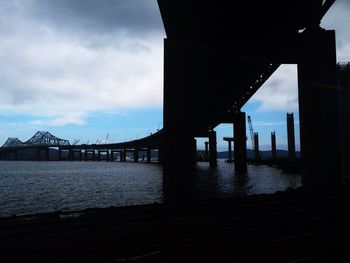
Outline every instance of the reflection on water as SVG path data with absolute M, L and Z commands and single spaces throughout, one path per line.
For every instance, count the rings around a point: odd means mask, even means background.
M 219 160 L 217 168 L 210 168 L 207 163 L 198 163 L 196 168 L 197 180 L 197 191 L 199 192 L 199 196 L 211 196 L 215 195 L 226 196 L 231 196 L 248 195 L 266 193 L 272 193 L 278 191 L 283 191 L 289 188 L 298 188 L 301 184 L 301 176 L 297 174 L 284 174 L 281 170 L 264 165 L 249 165 L 247 174 L 236 174 L 234 171 L 234 163 L 227 163 Z
M 57 211 L 78 210 L 93 207 L 101 207 L 143 204 L 165 201 L 162 185 L 162 167 L 155 164 L 104 162 L 31 162 L 19 161 L 15 162 L 0 161 L 0 216 L 5 216 Z M 249 166 L 247 175 L 239 175 L 234 173 L 234 164 L 218 160 L 218 168 L 209 168 L 208 163 L 198 163 L 196 167 L 196 183 L 193 195 L 196 198 L 223 197 L 264 193 L 270 193 L 300 186 L 301 180 L 299 175 L 291 175 L 283 174 L 280 170 L 266 166 Z

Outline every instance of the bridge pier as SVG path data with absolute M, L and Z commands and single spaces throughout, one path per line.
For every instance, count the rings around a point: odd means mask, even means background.
M 134 156 L 133 161 L 135 162 L 139 162 L 139 151 L 136 149 L 134 149 Z
M 275 132 L 271 132 L 271 145 L 272 159 L 274 163 L 277 159 L 277 155 L 276 142 L 276 136 Z
M 147 147 L 146 156 L 147 163 L 150 163 L 151 161 L 151 150 L 152 149 L 148 148 Z
M 62 151 L 61 147 L 58 147 L 58 161 L 61 161 L 62 159 Z
M 205 143 L 205 157 L 208 158 L 209 154 L 209 143 L 207 140 Z
M 340 139 L 338 103 L 338 93 L 336 59 L 335 31 L 331 30 L 327 31 L 320 29 L 304 33 L 304 44 L 301 57 L 298 63 L 298 82 L 300 126 L 300 137 L 302 160 L 302 182 L 305 187 L 336 187 L 341 185 L 341 170 Z
M 92 151 L 92 161 L 96 161 L 96 151 L 94 148 Z
M 234 166 L 235 172 L 240 173 L 246 173 L 247 171 L 247 152 L 246 139 L 247 141 L 246 132 L 246 116 L 245 112 L 239 112 L 235 114 L 234 123 L 234 132 L 233 130 L 234 136 Z
M 114 153 L 113 148 L 110 153 L 110 161 L 114 161 Z
M 294 161 L 296 157 L 295 143 L 294 122 L 294 118 L 293 113 L 287 113 L 287 128 L 288 146 L 288 157 L 289 161 Z
M 125 148 L 124 147 L 121 153 L 122 155 L 122 160 L 121 158 L 122 162 L 126 162 L 127 158 L 127 152 Z
M 234 138 L 230 137 L 224 137 L 223 139 L 228 142 L 228 157 L 227 162 L 231 162 L 233 161 L 232 156 L 232 143 L 234 140 Z
M 259 136 L 258 132 L 254 132 L 254 148 L 255 146 L 254 153 L 254 161 L 255 163 L 259 163 L 260 161 L 260 157 L 259 142 Z
M 216 131 L 212 130 L 210 131 L 209 132 L 209 164 L 211 167 L 215 167 L 217 164 L 217 140 Z

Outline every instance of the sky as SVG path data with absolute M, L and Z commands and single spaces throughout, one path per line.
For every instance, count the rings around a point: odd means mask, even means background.
M 27 140 L 38 131 L 48 131 L 61 138 L 73 141 L 79 139 L 80 143 L 119 142 L 141 138 L 162 128 L 163 84 L 163 39 L 166 37 L 156 0 L 0 0 L 0 146 L 4 143 L 8 137 L 16 137 L 23 141 Z M 276 131 L 277 145 L 279 149 L 286 149 L 286 112 L 294 112 L 297 150 L 299 146 L 299 128 L 296 65 L 282 65 L 242 109 L 246 114 L 251 116 L 254 131 L 259 132 L 259 139 L 262 150 L 270 148 L 270 131 Z M 322 21 L 321 26 L 327 29 L 335 29 L 337 38 L 337 62 L 350 61 L 350 0 L 337 0 Z M 224 150 L 228 147 L 221 137 L 232 136 L 232 125 L 223 124 L 216 128 L 218 137 L 218 150 Z M 198 149 L 204 148 L 203 141 L 199 140 Z M 247 125 L 247 135 L 249 139 L 249 131 Z

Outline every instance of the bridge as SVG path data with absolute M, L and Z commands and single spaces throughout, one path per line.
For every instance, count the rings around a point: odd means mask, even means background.
M 237 173 L 243 173 L 247 171 L 246 152 L 246 116 L 240 109 L 274 72 L 282 64 L 296 64 L 298 68 L 298 83 L 300 130 L 302 159 L 302 182 L 305 187 L 331 186 L 335 187 L 341 184 L 341 162 L 336 58 L 335 31 L 321 28 L 320 22 L 335 0 L 289 1 L 240 1 L 180 0 L 176 1 L 158 0 L 166 34 L 164 41 L 164 145 L 163 181 L 165 188 L 171 190 L 190 188 L 192 179 L 191 172 L 194 162 L 195 144 L 194 137 L 209 137 L 209 159 L 212 166 L 216 166 L 216 138 L 215 127 L 222 123 L 233 123 L 235 168 Z M 326 156 L 323 152 L 332 153 Z
M 163 165 L 164 187 L 169 190 L 184 190 L 191 187 L 193 176 L 191 172 L 196 160 L 196 137 L 207 137 L 210 143 L 207 148 L 210 166 L 215 166 L 217 157 L 215 127 L 222 123 L 233 123 L 235 172 L 244 174 L 247 170 L 246 141 L 246 117 L 241 108 L 276 70 L 282 64 L 297 64 L 301 147 L 303 172 L 302 177 L 303 185 L 307 187 L 330 186 L 336 187 L 341 184 L 342 164 L 339 123 L 335 31 L 321 28 L 320 22 L 335 0 L 253 1 L 241 1 L 179 0 L 175 1 L 157 0 L 166 32 L 164 43 L 164 99 L 163 130 L 142 139 L 112 144 L 72 145 L 49 134 L 40 132 L 26 143 L 11 137 L 0 150 L 2 157 L 10 152 L 16 154 L 20 149 L 32 147 L 48 153 L 48 147 L 58 147 L 60 160 L 62 152 L 68 151 L 70 160 L 78 153 L 80 159 L 90 158 L 101 159 L 101 153 L 113 161 L 115 153 L 119 153 L 119 159 L 125 161 L 127 152 L 133 152 L 135 161 L 139 160 L 138 155 L 140 151 L 145 151 L 150 162 L 150 151 L 155 148 Z M 244 14 L 244 19 L 236 13 Z
M 57 148 L 57 156 L 56 160 L 63 160 L 66 151 L 68 154 L 67 160 L 84 160 L 101 161 L 103 158 L 107 161 L 113 161 L 118 159 L 122 162 L 126 162 L 128 153 L 132 154 L 134 162 L 138 162 L 140 159 L 139 153 L 144 151 L 145 161 L 149 163 L 152 162 L 152 151 L 157 151 L 157 161 L 161 163 L 161 148 L 163 131 L 161 130 L 141 139 L 126 142 L 103 144 L 82 144 L 78 145 L 72 144 L 67 140 L 61 139 L 48 132 L 38 131 L 32 138 L 25 142 L 20 141 L 18 138 L 8 138 L 6 142 L 0 147 L 0 160 L 20 160 L 19 153 L 24 151 L 33 150 L 35 156 L 29 159 L 36 160 L 49 160 L 54 158 L 50 156 L 50 148 Z

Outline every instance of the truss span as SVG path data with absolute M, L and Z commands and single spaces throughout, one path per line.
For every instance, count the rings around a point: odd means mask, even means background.
M 70 145 L 69 141 L 64 139 L 59 138 L 46 131 L 38 131 L 34 136 L 25 142 L 23 142 L 17 138 L 8 138 L 6 142 L 2 146 L 2 148 L 10 148 L 27 147 L 31 147 L 42 146 L 51 147 L 66 146 Z

